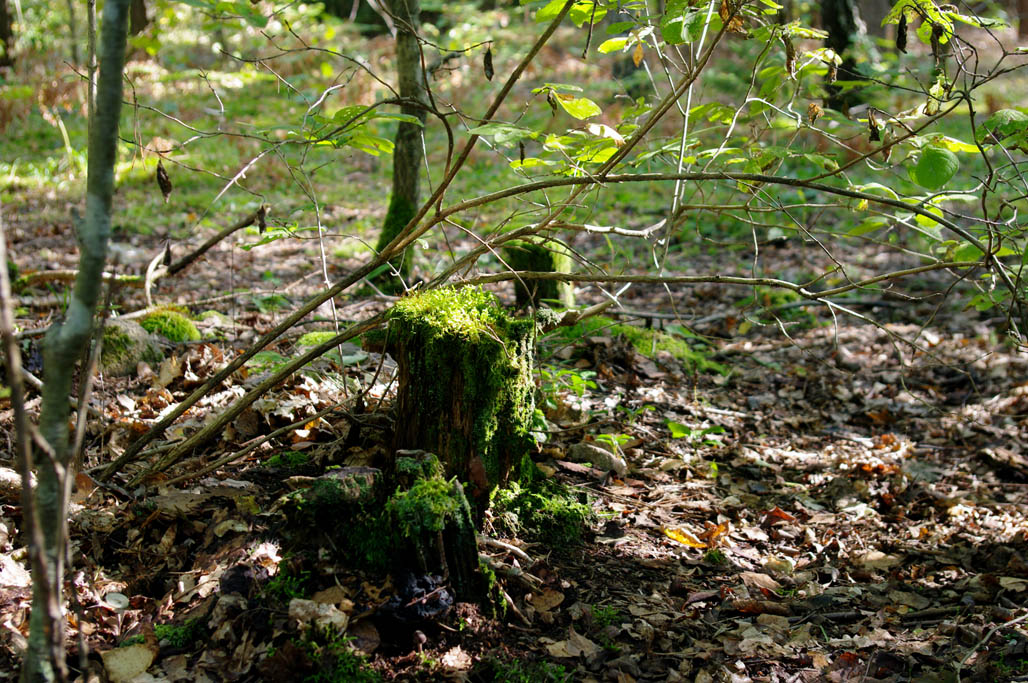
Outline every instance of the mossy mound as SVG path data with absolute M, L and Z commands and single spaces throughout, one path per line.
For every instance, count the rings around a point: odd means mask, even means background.
M 562 243 L 537 237 L 512 241 L 503 247 L 503 258 L 511 268 L 518 271 L 570 273 L 572 264 L 569 249 Z M 553 280 L 516 281 L 515 286 L 517 306 L 521 308 L 531 305 L 537 309 L 543 301 L 556 302 L 567 308 L 573 307 L 575 302 L 573 288 L 570 283 Z
M 130 320 L 113 319 L 106 322 L 103 332 L 103 343 L 100 361 L 101 371 L 110 376 L 122 376 L 134 374 L 140 361 L 152 364 L 160 363 L 164 356 L 159 347 L 144 328 L 139 324 Z
M 198 341 L 202 338 L 196 327 L 190 319 L 178 311 L 167 309 L 159 309 L 147 314 L 139 322 L 145 330 L 151 333 L 159 335 L 174 342 Z
M 728 369 L 716 362 L 709 359 L 703 349 L 693 348 L 686 340 L 658 330 L 644 328 L 633 325 L 616 322 L 610 318 L 602 316 L 594 316 L 582 320 L 573 326 L 562 329 L 560 333 L 565 339 L 572 341 L 591 336 L 623 337 L 642 355 L 648 358 L 655 358 L 659 352 L 665 352 L 694 371 L 712 371 L 727 375 Z
M 579 544 L 585 531 L 595 517 L 588 504 L 579 500 L 574 492 L 554 482 L 543 480 L 524 487 L 515 482 L 508 487 L 495 491 L 492 497 L 494 525 L 498 530 L 511 535 L 518 535 L 530 541 L 543 543 L 550 547 L 559 548 Z

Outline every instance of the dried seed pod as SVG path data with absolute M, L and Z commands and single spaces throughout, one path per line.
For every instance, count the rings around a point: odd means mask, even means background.
M 881 142 L 880 128 L 875 116 L 873 109 L 868 109 L 868 117 L 869 139 L 872 142 Z
M 837 80 L 838 72 L 838 65 L 833 61 L 828 63 L 827 84 L 832 84 Z
M 258 226 L 259 234 L 263 234 L 267 228 L 266 218 L 268 209 L 267 205 L 262 204 L 257 211 L 256 216 L 256 221 Z
M 170 195 L 173 189 L 173 185 L 167 172 L 163 165 L 162 161 L 159 158 L 156 170 L 156 180 L 163 197 L 165 203 L 168 203 Z
M 787 36 L 783 36 L 783 41 L 785 45 L 786 53 L 785 67 L 788 74 L 792 76 L 794 72 L 794 69 L 796 53 L 795 47 L 790 37 L 786 35 Z
M 519 158 L 521 163 L 523 164 L 525 159 L 525 146 L 523 141 L 518 141 L 519 153 Z
M 490 45 L 485 52 L 483 60 L 483 68 L 485 77 L 491 81 L 494 75 L 493 57 Z
M 900 18 L 897 27 L 895 42 L 897 50 L 902 53 L 906 53 L 907 37 L 907 20 L 906 11 L 900 13 Z
M 816 103 L 812 102 L 808 104 L 808 109 L 807 114 L 809 123 L 812 124 L 824 115 L 824 110 Z

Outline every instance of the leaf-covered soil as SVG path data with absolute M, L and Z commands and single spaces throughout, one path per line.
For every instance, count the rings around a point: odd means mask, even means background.
M 358 572 L 337 560 L 331 530 L 347 519 L 319 519 L 317 532 L 282 528 L 273 514 L 278 498 L 332 466 L 373 464 L 383 454 L 390 424 L 392 360 L 351 346 L 284 382 L 246 412 L 214 443 L 128 491 L 123 483 L 145 463 L 133 463 L 109 482 L 98 482 L 99 469 L 180 399 L 319 285 L 307 242 L 284 240 L 247 253 L 225 243 L 181 276 L 159 281 L 158 300 L 225 312 L 232 320 L 200 325 L 205 341 L 176 346 L 163 363 L 131 378 L 101 378 L 90 402 L 103 417 L 92 421 L 73 506 L 68 640 L 75 667 L 119 666 L 95 654 L 119 648 L 151 666 L 139 681 L 314 680 L 689 681 L 1028 680 L 1028 635 L 1021 622 L 1028 583 L 1026 420 L 1028 416 L 1028 356 L 1003 340 L 1001 323 L 927 296 L 938 283 L 923 282 L 925 298 L 897 299 L 880 292 L 853 305 L 878 326 L 754 293 L 705 285 L 674 293 L 638 286 L 622 298 L 621 323 L 690 326 L 692 356 L 717 365 L 699 373 L 663 351 L 648 357 L 620 336 L 601 329 L 570 341 L 556 335 L 540 342 L 540 400 L 550 431 L 535 458 L 546 475 L 576 489 L 597 515 L 580 545 L 556 547 L 503 535 L 487 514 L 481 550 L 498 569 L 508 603 L 502 617 L 465 603 L 434 613 L 414 628 L 391 628 L 379 615 L 402 577 Z M 16 484 L 5 492 L 0 575 L 3 677 L 12 678 L 27 630 L 30 593 Z M 74 261 L 65 226 L 35 224 L 18 215 L 12 247 L 21 268 L 68 268 Z M 293 334 L 194 407 L 166 435 L 174 441 L 191 432 L 295 350 Z M 629 467 L 623 476 L 569 458 L 574 444 L 615 444 Z M 43 328 L 57 315 L 44 287 L 21 293 L 20 326 Z M 798 242 L 765 250 L 767 272 L 819 267 Z M 386 307 L 385 299 L 370 297 L 338 300 L 336 316 L 350 321 Z M 731 266 L 723 251 L 690 253 L 689 269 L 712 273 Z M 210 464 L 297 420 L 297 426 L 210 472 Z M 142 307 L 139 291 L 122 291 L 115 299 L 126 310 Z M 351 639 L 346 646 L 315 626 L 327 622 Z M 35 339 L 24 343 L 28 368 L 39 364 Z M 579 288 L 580 303 L 600 300 L 595 289 Z M 11 409 L 5 402 L 0 417 L 10 435 Z M 261 294 L 217 296 L 241 286 Z M 31 261 L 45 248 L 54 263 Z

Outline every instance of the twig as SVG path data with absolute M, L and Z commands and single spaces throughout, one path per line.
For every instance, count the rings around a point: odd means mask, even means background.
M 961 682 L 961 672 L 963 668 L 968 661 L 981 647 L 989 642 L 994 634 L 1002 629 L 1007 628 L 1028 620 L 1028 612 L 1022 616 L 1002 624 L 998 624 L 989 631 L 983 639 L 976 643 L 963 659 L 958 663 L 956 669 L 957 683 Z

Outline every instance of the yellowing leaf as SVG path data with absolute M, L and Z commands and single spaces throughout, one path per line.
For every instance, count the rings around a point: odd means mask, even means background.
M 689 532 L 679 529 L 664 527 L 663 531 L 666 536 L 672 540 L 688 547 L 702 549 L 707 548 L 707 544 L 699 540 Z
M 636 44 L 634 51 L 633 49 L 632 59 L 635 66 L 639 67 L 642 61 L 643 57 L 643 45 L 641 41 Z

